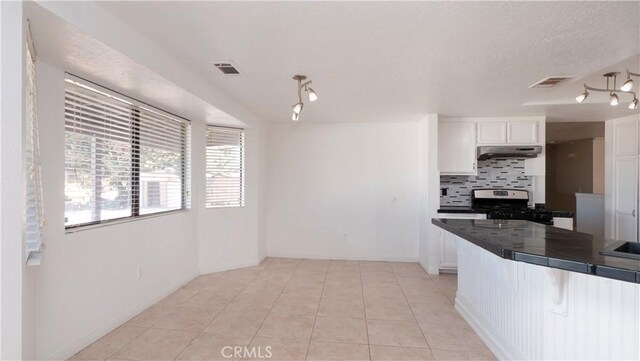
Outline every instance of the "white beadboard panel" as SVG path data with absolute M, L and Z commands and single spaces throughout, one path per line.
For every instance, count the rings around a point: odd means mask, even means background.
M 456 308 L 499 359 L 556 360 L 560 359 L 571 360 L 597 359 L 606 360 L 640 360 L 640 285 L 636 284 L 506 260 L 482 249 L 460 238 L 458 244 L 458 288 L 456 300 Z

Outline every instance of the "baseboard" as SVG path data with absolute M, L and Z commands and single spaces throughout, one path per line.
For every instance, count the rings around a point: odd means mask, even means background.
M 135 306 L 116 317 L 103 326 L 96 329 L 89 333 L 83 338 L 55 354 L 53 357 L 39 357 L 40 359 L 53 360 L 66 360 L 123 324 L 139 313 L 161 300 L 181 287 L 199 275 L 194 273 L 168 286 L 161 291 L 149 301 Z
M 475 310 L 473 306 L 462 297 L 456 295 L 455 304 L 455 308 L 475 332 L 483 341 L 498 360 L 522 360 L 526 359 L 522 354 L 499 335 L 498 331 L 493 328 L 487 321 L 483 320 L 483 317 Z
M 395 262 L 409 262 L 416 263 L 420 260 L 416 257 L 394 257 L 380 256 L 376 257 L 364 256 L 348 256 L 323 255 L 300 253 L 288 253 L 270 252 L 266 257 L 287 258 L 309 259 L 324 260 L 341 260 L 364 261 L 372 261 Z
M 433 275 L 437 275 L 440 274 L 440 270 L 436 267 L 429 267 L 428 264 L 422 261 L 418 261 L 419 264 L 427 274 Z
M 259 261 L 231 263 L 224 264 L 207 267 L 200 267 L 200 274 L 206 274 L 220 272 L 240 268 L 251 267 L 259 265 L 262 261 L 263 260 Z

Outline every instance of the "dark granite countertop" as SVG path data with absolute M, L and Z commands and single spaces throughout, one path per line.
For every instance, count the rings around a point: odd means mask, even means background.
M 575 213 L 570 211 L 559 211 L 551 210 L 553 217 L 568 218 L 570 218 L 574 217 Z
M 502 220 L 442 219 L 434 218 L 431 223 L 458 236 L 488 251 L 506 259 L 614 279 L 629 282 L 640 283 L 640 261 L 636 260 L 600 255 L 599 251 L 607 245 L 616 241 L 601 239 L 592 235 L 526 221 Z
M 469 206 L 440 206 L 437 212 L 440 213 L 458 213 L 479 214 L 486 213 L 486 211 L 481 211 L 474 209 Z M 553 217 L 557 217 L 570 218 L 574 217 L 574 212 L 568 211 L 564 211 L 548 210 L 552 213 Z

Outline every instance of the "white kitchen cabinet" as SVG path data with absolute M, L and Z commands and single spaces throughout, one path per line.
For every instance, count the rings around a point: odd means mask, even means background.
M 558 228 L 562 228 L 568 230 L 573 230 L 573 222 L 574 224 L 573 218 L 567 217 L 554 217 L 553 220 L 553 226 Z
M 473 175 L 477 174 L 476 137 L 476 125 L 472 122 L 440 122 L 438 126 L 438 160 L 440 173 L 444 175 Z
M 458 237 L 449 232 L 439 229 L 440 233 L 440 263 L 439 268 L 440 272 L 456 272 L 458 263 L 457 252 L 457 247 Z M 456 219 L 486 219 L 486 214 L 468 213 L 439 213 L 437 218 Z
M 598 237 L 603 237 L 605 234 L 605 199 L 604 194 L 582 193 L 576 193 L 576 223 L 577 231 L 594 235 Z
M 538 121 L 518 121 L 516 122 L 507 122 L 507 144 L 537 144 L 538 140 Z
M 614 162 L 614 202 L 615 206 L 614 211 L 614 225 L 615 239 L 627 241 L 638 241 L 638 228 L 637 217 L 638 195 L 638 157 L 630 156 L 632 157 L 616 158 Z
M 501 121 L 479 121 L 477 124 L 477 143 L 481 145 L 488 144 L 488 145 L 499 144 L 505 144 L 507 141 L 507 122 Z
M 625 119 L 625 120 L 617 122 L 614 127 L 614 153 L 616 158 L 621 157 L 634 156 L 638 155 L 638 121 L 635 119 Z
M 487 120 L 477 120 L 477 145 L 523 145 L 538 144 L 538 121 L 534 120 L 505 121 Z
M 640 224 L 638 214 L 640 203 L 639 197 L 640 161 L 639 137 L 640 125 L 637 115 L 609 121 L 606 126 L 606 141 L 610 144 L 605 144 L 606 168 L 607 188 L 605 192 L 605 198 L 606 228 L 607 236 L 617 240 L 632 241 L 638 241 Z

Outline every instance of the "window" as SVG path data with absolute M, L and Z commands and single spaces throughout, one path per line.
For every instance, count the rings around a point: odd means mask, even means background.
M 188 169 L 190 122 L 155 109 L 135 100 L 68 75 L 65 92 L 65 224 L 67 228 L 184 209 L 188 207 Z
M 242 129 L 230 128 L 215 126 L 207 126 L 206 135 L 206 207 L 239 207 L 244 206 L 244 132 Z
M 25 152 L 25 204 L 24 233 L 27 265 L 39 265 L 41 258 L 42 228 L 44 224 L 44 218 L 42 194 L 42 185 L 38 128 L 36 82 L 36 59 L 30 32 L 27 32 L 26 49 L 26 101 L 25 142 L 24 146 Z

